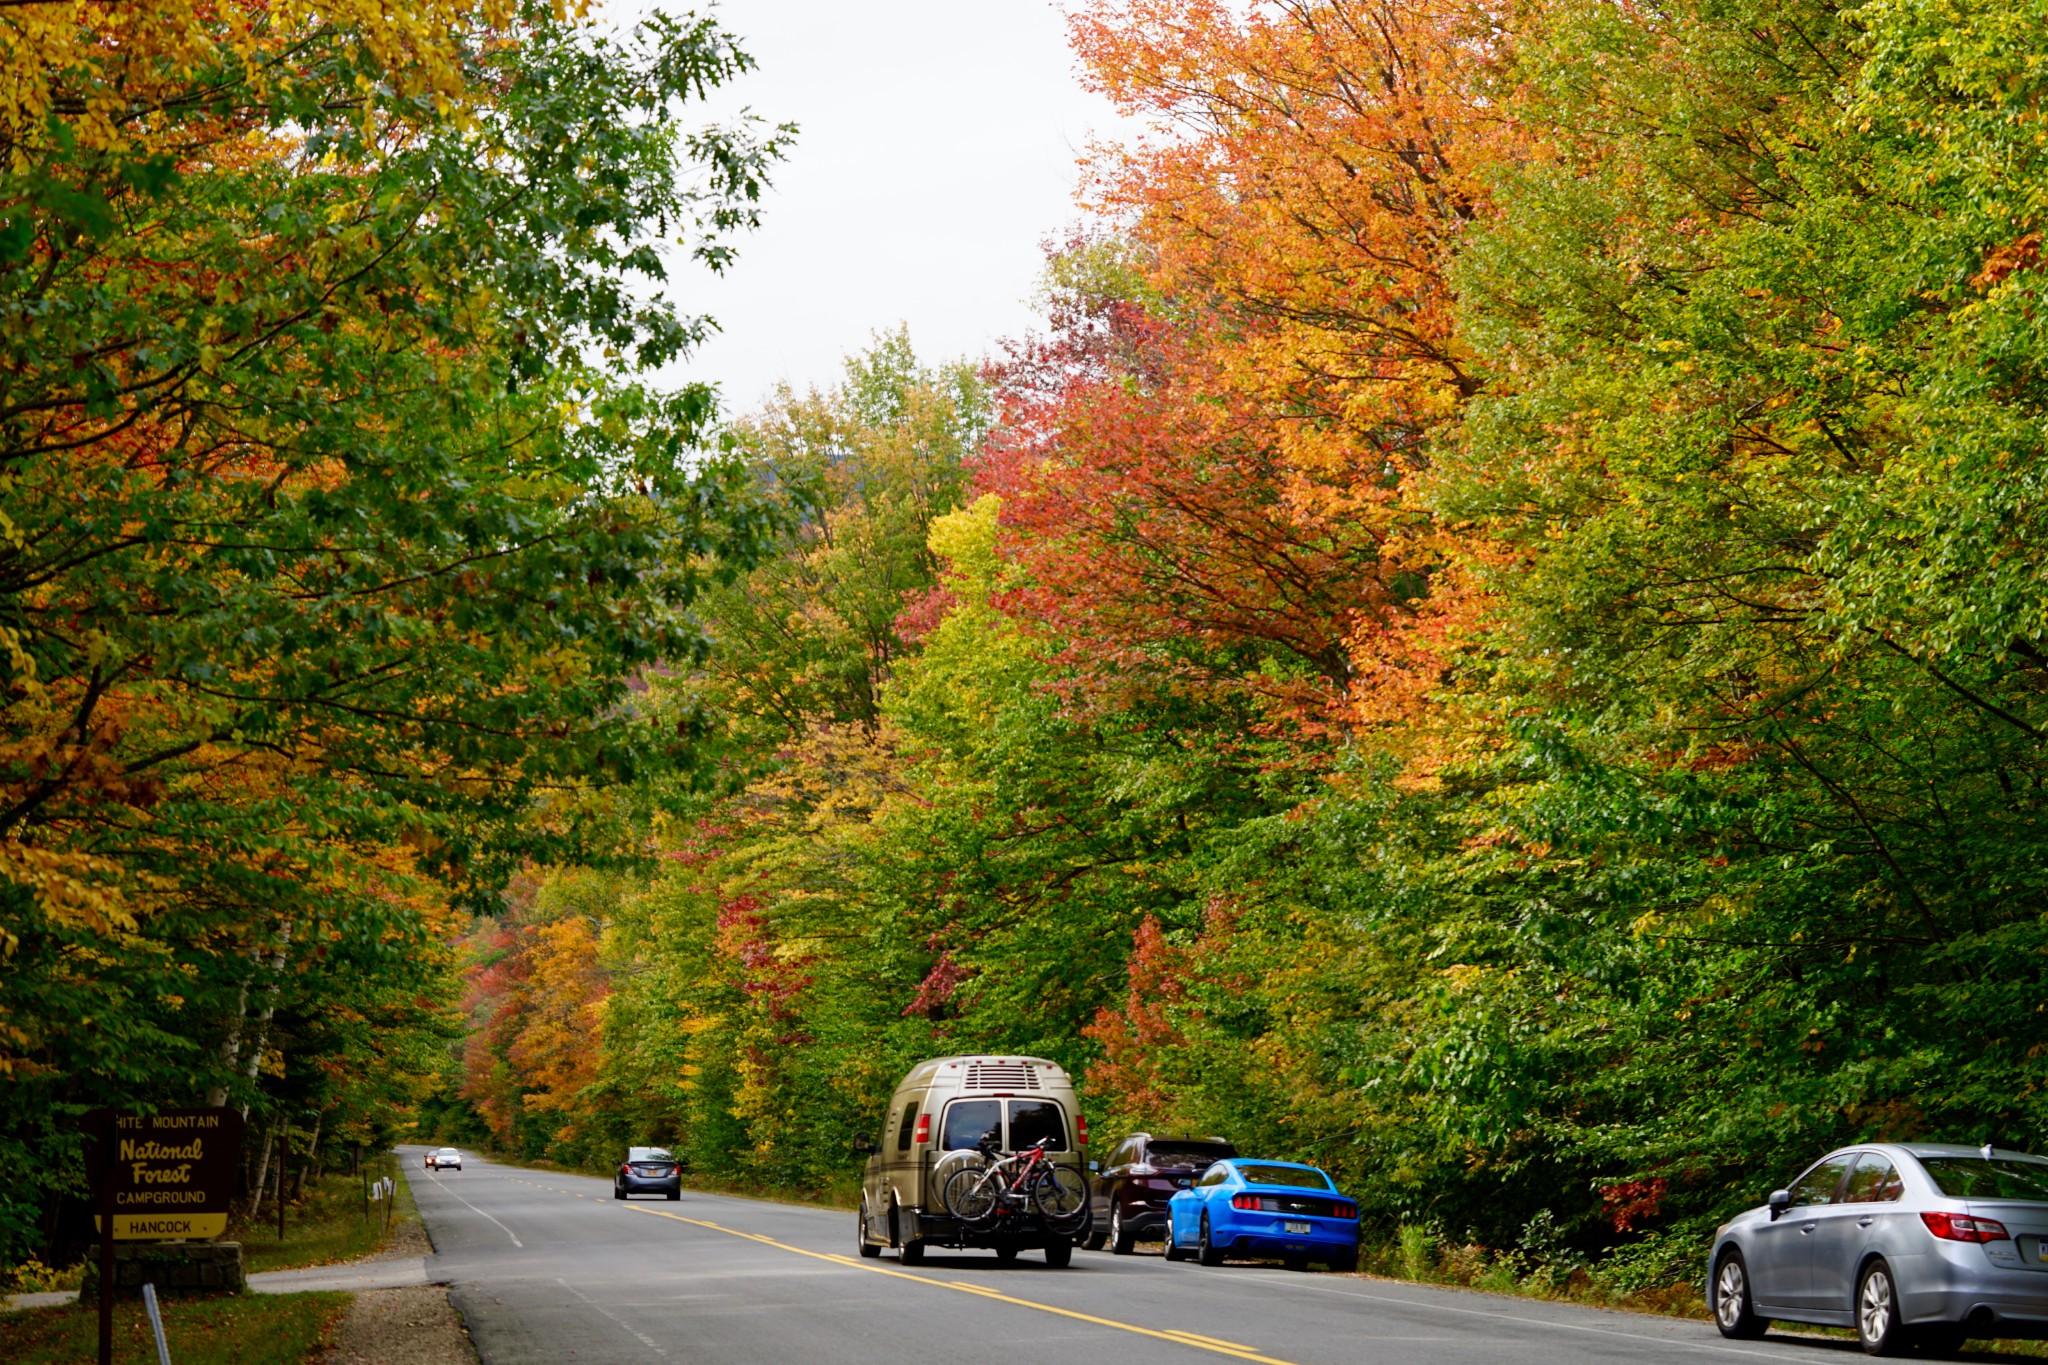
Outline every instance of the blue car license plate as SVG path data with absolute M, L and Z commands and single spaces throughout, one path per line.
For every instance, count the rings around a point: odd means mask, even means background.
M 1284 1233 L 1295 1234 L 1306 1234 L 1313 1231 L 1312 1225 L 1304 1222 L 1285 1222 L 1283 1226 Z

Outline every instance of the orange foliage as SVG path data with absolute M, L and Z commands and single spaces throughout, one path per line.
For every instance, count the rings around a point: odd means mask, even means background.
M 1144 250 L 1149 286 L 1177 319 L 1199 319 L 1199 392 L 1270 451 L 1273 512 L 1300 546 L 1370 546 L 1370 568 L 1324 596 L 1334 610 L 1320 628 L 1353 662 L 1332 716 L 1348 723 L 1395 720 L 1415 709 L 1436 683 L 1447 648 L 1470 631 L 1478 610 L 1455 567 L 1468 548 L 1429 523 L 1411 494 L 1433 442 L 1482 384 L 1456 334 L 1450 258 L 1463 227 L 1487 212 L 1486 172 L 1518 151 L 1520 135 L 1487 97 L 1499 16 L 1477 0 L 1282 0 L 1244 12 L 1219 0 L 1100 0 L 1073 21 L 1074 41 L 1095 86 L 1158 131 L 1134 147 L 1098 151 L 1091 192 L 1095 208 L 1129 228 Z M 1060 438 L 1068 456 L 1090 433 L 1068 430 Z
M 558 1141 L 577 1136 L 576 1116 L 587 1109 L 585 1091 L 596 1081 L 600 1050 L 593 1042 L 601 1030 L 610 981 L 599 960 L 599 929 L 587 916 L 571 915 L 545 923 L 502 927 L 485 944 L 492 961 L 470 972 L 471 1005 L 489 1011 L 480 1028 L 465 1041 L 462 1091 L 501 1142 L 513 1141 L 516 1105 L 530 1112 L 563 1116 Z

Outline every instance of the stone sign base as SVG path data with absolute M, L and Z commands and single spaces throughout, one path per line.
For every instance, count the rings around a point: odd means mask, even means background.
M 114 1250 L 115 1299 L 139 1299 L 143 1283 L 153 1284 L 159 1297 L 245 1292 L 247 1286 L 240 1242 L 194 1242 L 174 1243 L 116 1242 Z M 88 1255 L 80 1302 L 96 1302 L 98 1289 L 99 1252 L 96 1245 Z

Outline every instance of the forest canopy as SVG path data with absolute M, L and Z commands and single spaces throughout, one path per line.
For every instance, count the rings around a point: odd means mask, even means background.
M 334 40 L 333 81 L 378 61 L 388 94 L 317 123 L 245 33 L 219 39 L 248 93 L 177 125 L 180 144 L 17 116 L 9 288 L 76 291 L 35 326 L 99 329 L 55 339 L 10 332 L 7 789 L 10 964 L 0 1044 L 49 1125 L 150 1056 L 254 1103 L 279 1103 L 299 1064 L 253 1069 L 272 1009 L 374 1027 L 393 999 L 449 1031 L 403 1067 L 426 1136 L 578 1165 L 658 1142 L 722 1184 L 845 1196 L 892 1085 L 920 1057 L 977 1050 L 1050 1056 L 1079 1076 L 1094 1131 L 1196 1131 L 1329 1169 L 1379 1235 L 1406 1229 L 1644 1288 L 1691 1278 L 1704 1233 L 1830 1145 L 1884 1137 L 2022 1144 L 2048 1120 L 2038 1080 L 2048 1021 L 2048 526 L 2042 235 L 2048 210 L 2048 5 L 1906 0 L 1605 4 L 1585 0 L 1092 0 L 1071 21 L 1086 80 L 1152 131 L 1091 155 L 1081 227 L 1047 252 L 1040 329 L 984 361 L 935 364 L 886 332 L 829 389 L 788 390 L 721 426 L 701 390 L 666 395 L 619 377 L 687 348 L 698 325 L 618 283 L 664 267 L 628 230 L 686 221 L 715 267 L 779 146 L 768 130 L 685 140 L 652 113 L 744 61 L 708 24 L 656 24 L 634 47 L 516 9 Z M 165 270 L 159 236 L 229 269 Z M 75 201 L 86 182 L 119 212 L 103 226 Z M 680 157 L 705 169 L 691 198 L 663 170 Z

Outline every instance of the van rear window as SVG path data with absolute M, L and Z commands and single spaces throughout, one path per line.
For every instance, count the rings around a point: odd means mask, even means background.
M 1009 1150 L 1016 1151 L 1041 1145 L 1048 1151 L 1067 1151 L 1067 1143 L 1064 1116 L 1056 1103 L 1042 1100 L 1011 1100 L 1010 1105 L 1010 1129 Z
M 1002 1100 L 956 1100 L 947 1107 L 941 1135 L 941 1147 L 947 1151 L 985 1145 L 999 1147 L 1002 1141 Z

